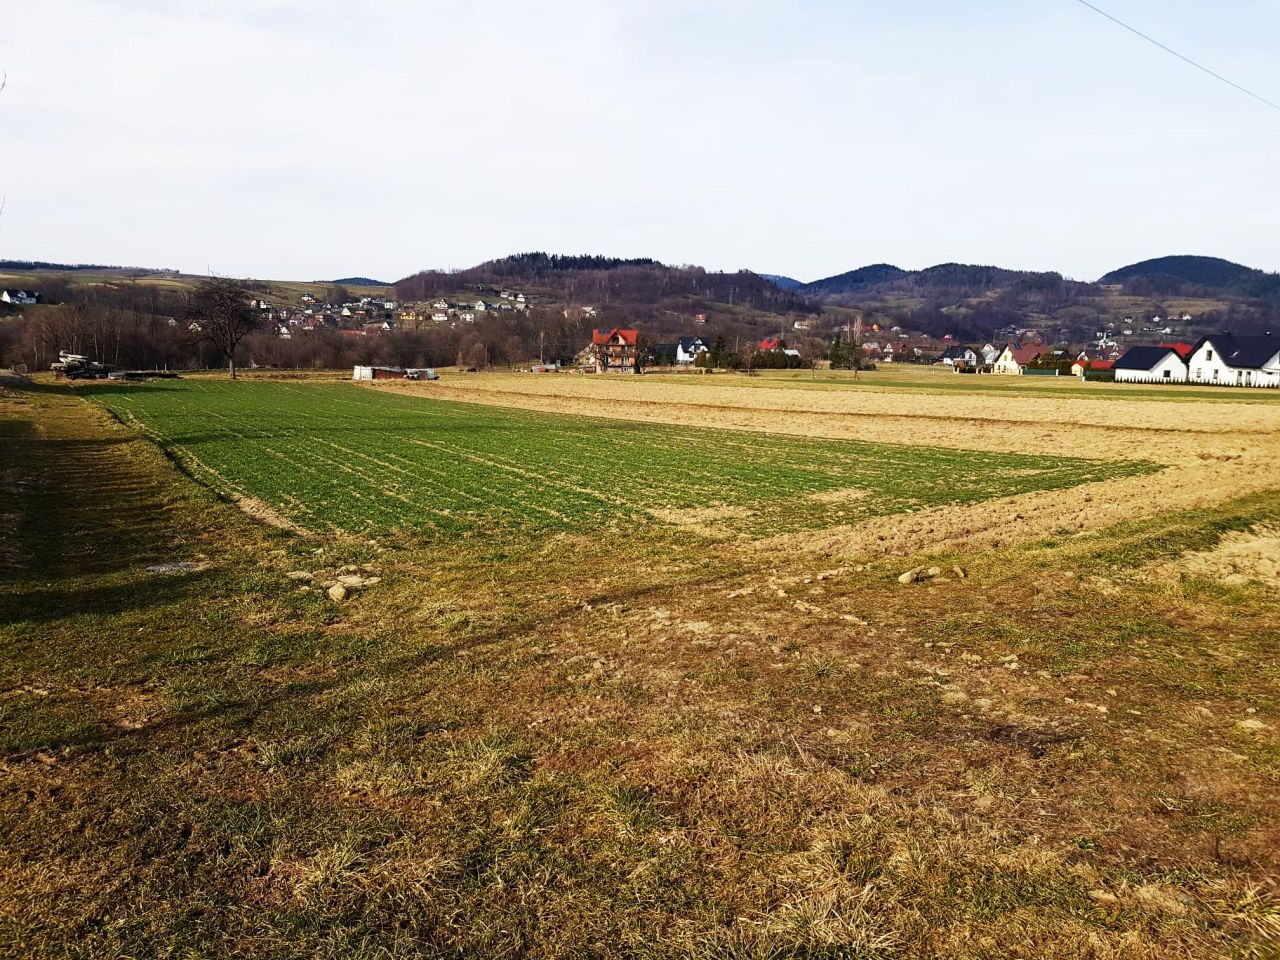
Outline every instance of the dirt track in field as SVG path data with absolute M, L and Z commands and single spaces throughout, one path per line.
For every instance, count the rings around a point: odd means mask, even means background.
M 1006 397 L 948 392 L 888 392 L 854 386 L 845 391 L 812 391 L 693 380 L 688 385 L 628 377 L 486 375 L 448 377 L 432 384 L 380 383 L 375 388 L 454 400 L 620 419 L 974 450 L 1064 455 L 1108 459 L 1147 459 L 1167 465 L 1160 474 L 1106 481 L 1064 490 L 1023 494 L 979 504 L 880 518 L 851 527 L 789 535 L 756 542 L 759 549 L 811 550 L 823 553 L 909 554 L 929 550 L 993 546 L 1052 533 L 1076 533 L 1139 517 L 1206 506 L 1280 485 L 1280 403 L 1127 400 L 1111 396 L 1095 398 Z

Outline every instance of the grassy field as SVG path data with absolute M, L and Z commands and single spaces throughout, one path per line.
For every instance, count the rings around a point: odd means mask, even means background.
M 87 388 L 83 391 L 126 422 L 137 423 L 194 474 L 230 496 L 251 498 L 308 530 L 437 537 L 587 530 L 620 531 L 656 519 L 764 535 L 1077 484 L 1153 470 L 1152 464 L 1109 462 L 820 440 L 552 415 L 372 392 L 344 384 L 184 382 Z
M 246 473 L 232 458 L 214 474 L 265 492 L 307 474 L 266 451 L 302 455 L 319 438 L 384 456 L 392 437 L 447 437 L 448 455 L 527 463 L 518 435 L 562 429 L 575 450 L 609 425 L 396 397 L 353 387 L 242 383 L 92 394 L 57 385 L 0 389 L 0 955 L 19 957 L 98 956 L 804 958 L 1098 958 L 1269 957 L 1280 948 L 1280 748 L 1275 587 L 1246 576 L 1219 577 L 1207 560 L 1269 543 L 1280 527 L 1276 490 L 1072 536 L 1037 537 L 993 550 L 892 557 L 761 551 L 753 540 L 707 538 L 677 523 L 630 523 L 625 537 L 493 509 L 490 537 L 356 537 L 324 525 L 304 534 L 260 523 L 181 471 L 138 427 L 165 432 L 170 446 L 213 458 L 231 432 L 271 471 Z M 720 497 L 745 502 L 822 484 L 803 443 L 708 430 L 717 465 L 762 464 L 762 488 L 727 473 Z M 349 564 L 371 568 L 382 581 L 340 605 L 289 572 L 331 573 Z M 670 502 L 704 501 L 703 483 L 663 464 L 664 444 L 650 466 L 681 487 Z M 541 503 L 574 503 L 549 473 L 535 485 L 496 488 L 491 499 L 540 491 Z M 898 572 L 921 562 L 946 568 L 951 582 L 899 583 Z M 376 490 L 365 467 L 342 479 L 369 506 Z M 508 471 L 466 460 L 469 479 L 509 483 Z M 1080 461 L 1030 458 L 1034 470 L 1079 470 Z M 612 471 L 564 460 L 602 486 Z M 327 487 L 310 498 L 359 515 Z M 932 449 L 917 448 L 911 469 L 930 470 Z M 135 406 L 123 426 L 103 410 Z M 485 429 L 458 427 L 464 409 Z M 183 410 L 199 397 L 203 423 Z

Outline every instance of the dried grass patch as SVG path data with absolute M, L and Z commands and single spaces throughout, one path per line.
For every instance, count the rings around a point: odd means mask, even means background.
M 740 520 L 749 518 L 753 512 L 745 507 L 724 505 L 693 508 L 653 508 L 647 511 L 658 520 L 678 526 L 702 526 L 732 520 Z
M 1257 526 L 1248 532 L 1229 532 L 1210 550 L 1185 553 L 1173 566 L 1174 571 L 1235 586 L 1256 582 L 1274 589 L 1280 589 L 1280 529 Z
M 862 488 L 842 488 L 827 491 L 823 491 L 809 495 L 809 499 L 815 502 L 832 505 L 852 503 L 865 499 L 871 492 Z

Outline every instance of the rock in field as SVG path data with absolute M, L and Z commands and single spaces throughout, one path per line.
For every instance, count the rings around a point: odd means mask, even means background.
M 348 597 L 348 589 L 340 583 L 336 583 L 328 589 L 328 596 L 336 602 L 342 602 Z

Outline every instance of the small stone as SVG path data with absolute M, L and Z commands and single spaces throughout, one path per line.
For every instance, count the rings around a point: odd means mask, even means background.
M 1248 718 L 1237 722 L 1236 726 L 1244 730 L 1252 732 L 1258 732 L 1269 729 L 1269 725 L 1261 721 L 1254 718 Z
M 942 572 L 940 568 L 936 567 L 929 567 L 927 571 L 926 570 L 926 575 L 931 578 L 938 577 Z
M 916 567 L 903 573 L 897 578 L 899 583 L 906 584 L 914 582 L 919 579 L 921 574 L 925 568 L 923 567 Z
M 1118 897 L 1104 890 L 1098 889 L 1089 891 L 1089 897 L 1096 902 L 1102 904 L 1114 904 L 1118 902 Z
M 957 565 L 952 567 L 952 573 L 959 579 L 963 579 L 967 578 L 967 571 L 962 567 Z
M 328 596 L 336 602 L 342 602 L 348 597 L 348 589 L 340 583 L 336 583 L 328 589 Z
M 285 573 L 285 577 L 290 580 L 297 581 L 309 581 L 313 579 L 313 574 L 306 571 L 296 570 Z

